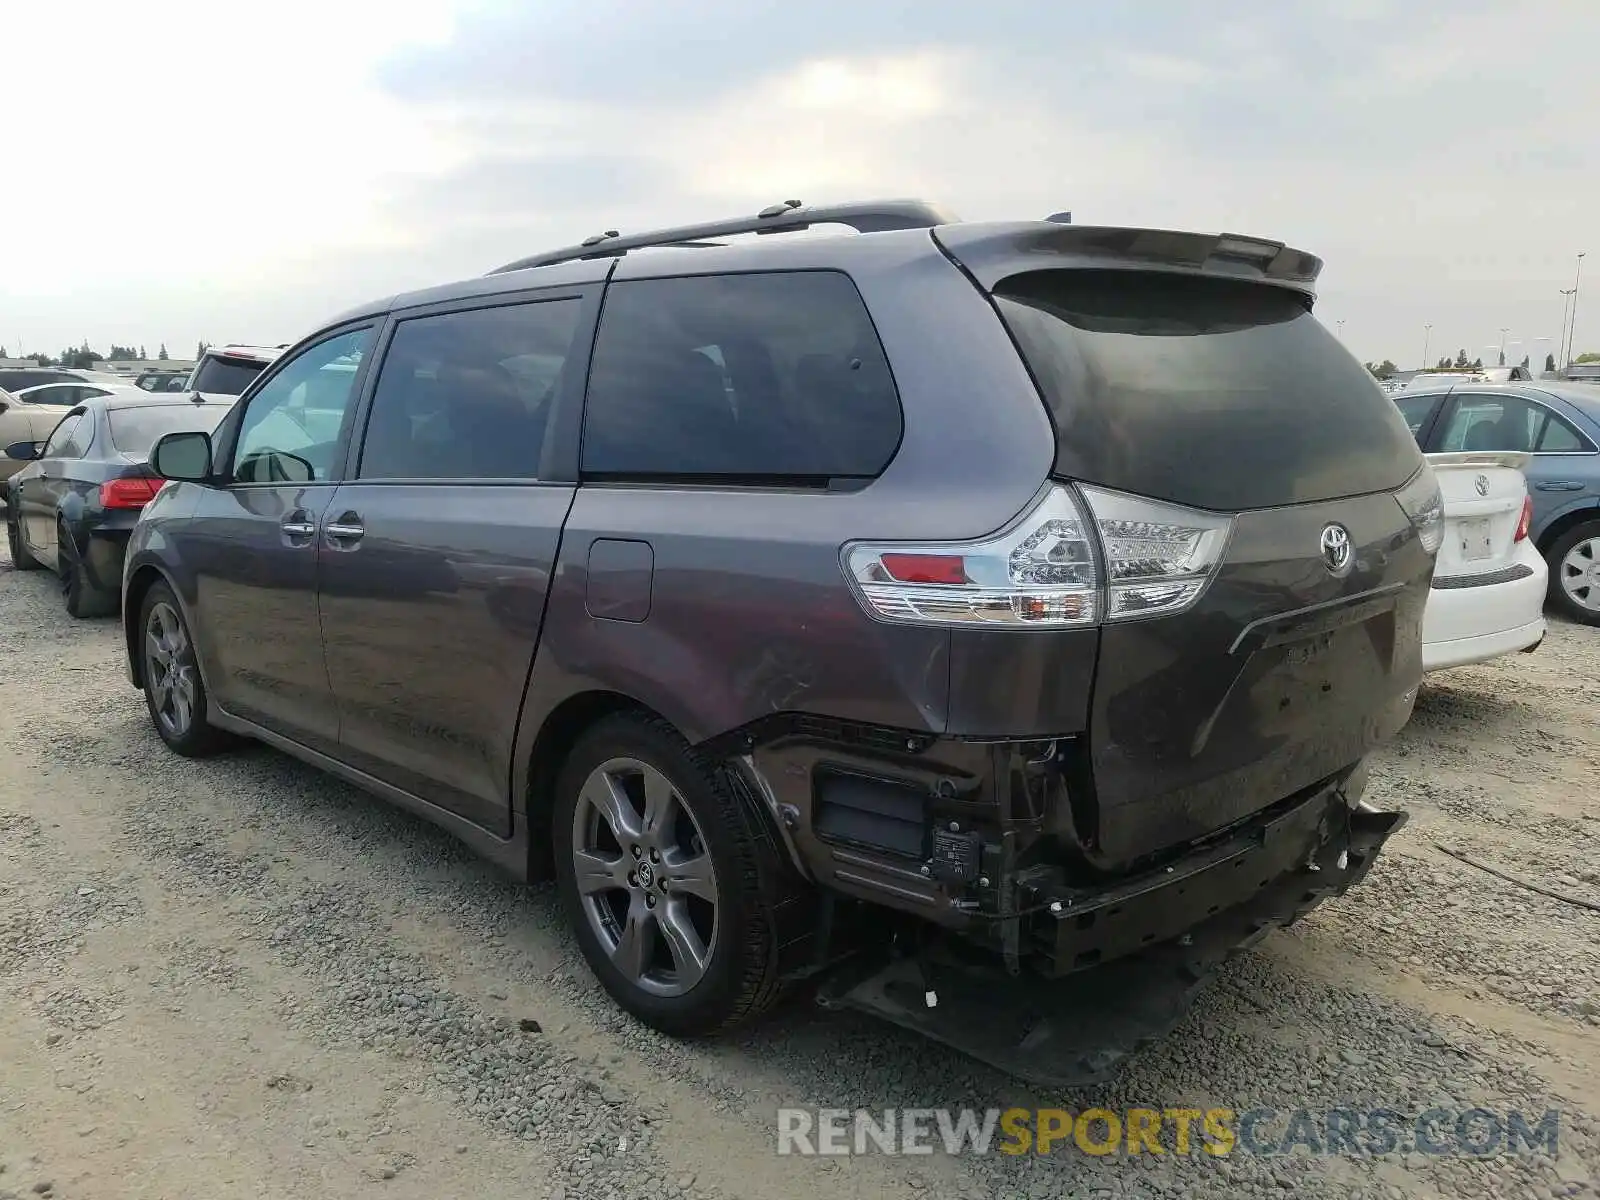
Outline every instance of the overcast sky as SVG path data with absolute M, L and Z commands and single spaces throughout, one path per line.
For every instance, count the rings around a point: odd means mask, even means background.
M 676 0 L 282 0 L 270 7 L 173 0 L 30 0 L 7 10 L 0 127 L 0 343 L 13 352 L 116 341 L 189 356 L 197 340 L 290 341 L 341 308 L 403 289 L 482 272 L 512 258 L 593 233 L 747 212 L 772 201 L 923 195 L 970 219 L 1032 217 L 1070 208 L 1078 222 L 1224 230 L 1284 239 L 1326 259 L 1318 311 L 1360 357 L 1416 366 L 1431 322 L 1430 357 L 1508 340 L 1540 361 L 1555 344 L 1577 251 L 1594 250 L 1577 348 L 1600 350 L 1600 7 L 1596 0 L 1266 0 L 1103 3 L 977 0 Z

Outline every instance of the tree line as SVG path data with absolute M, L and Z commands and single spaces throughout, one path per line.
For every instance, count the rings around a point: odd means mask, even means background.
M 84 370 L 91 369 L 99 362 L 136 360 L 152 361 L 143 344 L 137 348 L 113 343 L 104 355 L 93 349 L 86 340 L 81 346 L 74 348 L 69 347 L 54 355 L 37 351 L 26 353 L 20 357 L 33 360 L 40 367 L 57 366 L 70 369 Z M 167 347 L 161 343 L 153 361 L 168 361 L 170 357 Z M 209 347 L 209 343 L 201 341 L 196 344 L 195 360 L 199 359 Z M 0 359 L 10 358 L 9 352 L 4 346 L 0 346 Z
M 1448 355 L 1442 356 L 1433 369 L 1441 370 L 1460 369 L 1483 369 L 1484 363 L 1481 357 L 1469 361 L 1465 349 L 1460 349 L 1454 358 Z M 1392 360 L 1385 359 L 1380 363 L 1368 362 L 1364 364 L 1369 372 L 1377 379 L 1388 380 L 1400 370 Z M 1577 364 L 1600 361 L 1600 352 L 1586 352 L 1576 356 L 1572 361 Z M 1558 369 L 1552 352 L 1547 354 L 1544 366 L 1545 372 L 1555 373 Z M 1530 356 L 1524 355 L 1519 366 L 1530 369 Z M 1506 357 L 1503 351 L 1499 354 L 1499 366 L 1506 366 Z

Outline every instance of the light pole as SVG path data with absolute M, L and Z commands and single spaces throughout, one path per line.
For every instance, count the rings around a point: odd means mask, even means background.
M 1582 262 L 1585 256 L 1585 252 L 1579 252 L 1577 256 L 1574 287 L 1572 291 L 1571 313 L 1566 356 L 1566 363 L 1570 364 L 1575 354 L 1575 340 L 1577 309 L 1581 282 Z
M 1506 338 L 1508 331 L 1508 327 L 1500 327 L 1501 338 L 1499 348 L 1499 361 L 1498 365 L 1505 366 L 1505 352 Z
M 1425 371 L 1428 366 L 1428 351 L 1431 334 L 1432 324 L 1425 324 L 1425 331 L 1424 349 L 1422 357 L 1421 369 Z
M 1566 345 L 1568 333 L 1568 319 L 1572 297 L 1574 293 L 1574 289 L 1560 289 L 1563 296 L 1563 314 L 1556 348 L 1557 364 L 1559 370 L 1565 366 Z
M 1337 335 L 1342 341 L 1343 336 L 1342 332 L 1345 324 L 1345 319 L 1340 319 L 1336 321 Z

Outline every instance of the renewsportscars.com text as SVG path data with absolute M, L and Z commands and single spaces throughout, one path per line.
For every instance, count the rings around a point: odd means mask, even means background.
M 1230 1108 L 1026 1109 L 778 1109 L 777 1153 L 799 1155 L 1033 1154 L 1266 1156 L 1296 1154 L 1367 1157 L 1400 1154 L 1479 1157 L 1540 1152 L 1554 1157 L 1558 1153 L 1559 1109 L 1531 1115 L 1517 1110 L 1435 1108 L 1412 1114 L 1382 1108 L 1280 1109 L 1265 1106 L 1239 1110 Z

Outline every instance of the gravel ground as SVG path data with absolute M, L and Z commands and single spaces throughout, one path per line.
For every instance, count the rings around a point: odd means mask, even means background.
M 1600 632 L 1558 623 L 1539 652 L 1449 674 L 1425 688 L 1411 727 L 1374 762 L 1372 798 L 1414 814 L 1361 889 L 1233 962 L 1174 1036 L 1094 1093 L 1050 1097 L 865 1018 L 820 1015 L 801 997 L 737 1041 L 686 1046 L 655 1035 L 618 1013 L 590 980 L 562 927 L 550 890 L 515 887 L 433 828 L 262 747 L 195 764 L 165 752 L 122 674 L 116 623 L 71 621 L 48 574 L 17 574 L 0 558 L 0 645 L 7 653 L 0 717 L 10 750 L 0 779 L 0 1197 L 513 1196 L 566 1199 L 847 1197 L 1302 1196 L 1596 1196 L 1600 1147 L 1600 916 L 1503 882 L 1440 852 L 1438 842 L 1567 892 L 1600 900 L 1599 726 L 1592 719 L 1592 681 L 1600 671 Z M 777 1107 L 1009 1106 L 1309 1108 L 1562 1110 L 1558 1157 L 1121 1156 L 799 1159 L 774 1154 Z

